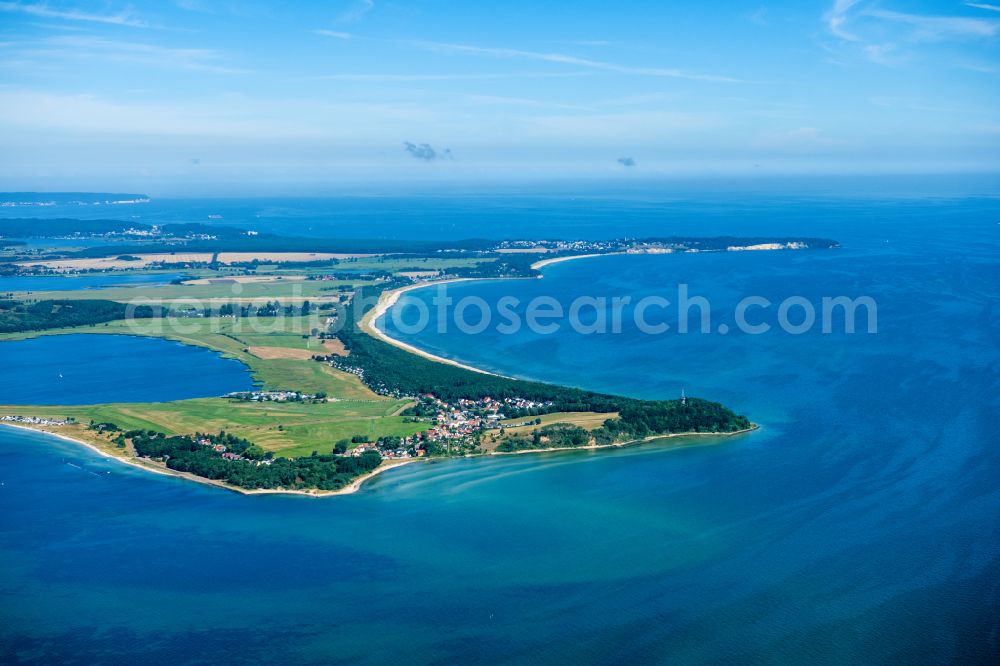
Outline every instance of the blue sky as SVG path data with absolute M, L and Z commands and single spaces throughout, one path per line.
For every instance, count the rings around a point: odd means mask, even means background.
M 706 175 L 1000 172 L 1000 1 L 827 0 L 823 2 L 475 2 L 358 0 L 280 3 L 197 0 L 117 3 L 0 1 L 0 189 L 117 188 L 230 190 L 359 182 L 504 180 L 586 177 L 616 179 Z

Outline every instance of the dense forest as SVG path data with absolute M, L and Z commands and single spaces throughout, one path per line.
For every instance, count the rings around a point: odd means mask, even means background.
M 453 267 L 446 270 L 449 277 L 472 278 L 532 277 L 540 274 L 530 266 L 539 261 L 539 255 L 528 253 L 498 255 L 498 258 L 480 262 L 472 266 L 466 267 Z
M 216 435 L 170 436 L 152 431 L 136 430 L 125 433 L 121 436 L 131 442 L 138 456 L 164 462 L 169 469 L 223 482 L 246 489 L 306 489 L 335 490 L 341 489 L 359 476 L 372 471 L 380 465 L 381 457 L 377 452 L 367 451 L 359 456 L 318 455 L 293 459 L 273 458 L 248 441 L 223 432 Z
M 721 404 L 695 398 L 685 400 L 649 401 L 628 400 L 622 403 L 619 418 L 605 420 L 603 427 L 589 431 L 574 425 L 557 423 L 533 430 L 530 437 L 518 435 L 507 438 L 499 444 L 497 450 L 503 452 L 552 448 L 575 448 L 591 444 L 606 445 L 616 442 L 636 440 L 658 435 L 683 432 L 703 433 L 728 432 L 752 427 L 746 417 L 734 415 Z
M 131 308 L 126 304 L 113 301 L 94 299 L 82 300 L 44 300 L 31 303 L 17 300 L 0 300 L 0 333 L 35 331 L 56 328 L 90 325 L 125 319 L 127 314 L 133 318 L 142 319 L 163 316 L 163 308 L 159 306 L 139 306 Z
M 474 372 L 458 367 L 429 360 L 400 349 L 362 332 L 358 326 L 353 308 L 347 308 L 344 325 L 337 335 L 351 354 L 334 359 L 338 367 L 357 373 L 368 386 L 378 393 L 401 396 L 432 394 L 444 401 L 463 399 L 477 400 L 487 397 L 496 399 L 515 398 L 552 403 L 545 411 L 554 412 L 592 411 L 602 413 L 619 412 L 619 417 L 606 426 L 612 437 L 619 439 L 675 432 L 733 432 L 751 427 L 748 419 L 717 403 L 695 398 L 684 400 L 646 401 L 537 382 L 517 380 Z M 377 292 L 384 287 L 363 287 L 355 296 L 363 302 L 377 302 Z
M 504 452 L 512 452 L 539 449 L 554 448 L 575 448 L 585 446 L 593 442 L 600 444 L 610 444 L 612 440 L 603 433 L 595 434 L 580 427 L 568 424 L 553 424 L 532 431 L 531 436 L 513 436 L 502 441 L 497 447 L 497 451 Z

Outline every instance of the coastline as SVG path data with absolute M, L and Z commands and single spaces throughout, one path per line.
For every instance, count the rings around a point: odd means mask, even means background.
M 622 252 L 611 252 L 607 253 L 602 253 L 564 256 L 540 260 L 531 264 L 530 268 L 534 270 L 539 270 L 544 267 L 554 264 L 574 260 L 589 258 L 608 256 L 616 256 L 626 254 Z
M 216 480 L 209 479 L 192 474 L 169 469 L 163 465 L 133 457 L 127 457 L 112 454 L 87 441 L 51 430 L 4 422 L 0 426 L 14 428 L 53 437 L 85 447 L 105 459 L 113 460 L 148 472 L 182 479 L 246 495 L 296 495 L 314 497 L 322 497 L 352 494 L 360 490 L 364 483 L 382 473 L 421 460 L 413 459 L 383 462 L 378 468 L 358 477 L 339 490 L 320 490 L 244 489 Z
M 589 451 L 614 448 L 624 448 L 663 439 L 668 439 L 680 437 L 729 437 L 744 434 L 758 430 L 761 427 L 757 424 L 751 424 L 751 427 L 731 432 L 694 432 L 672 433 L 653 435 L 643 438 L 605 444 L 597 444 L 575 447 L 559 447 L 528 449 L 516 451 L 494 451 L 476 455 L 485 456 L 501 456 L 553 452 L 576 451 Z
M 367 312 L 359 323 L 359 327 L 368 334 L 386 343 L 408 352 L 432 361 L 443 363 L 481 374 L 499 376 L 494 373 L 430 353 L 390 336 L 376 325 L 376 320 L 391 309 L 403 294 L 416 289 L 429 287 L 437 285 L 471 280 L 479 278 L 456 278 L 444 280 L 420 282 L 395 289 L 380 294 L 379 300 L 371 310 Z
M 150 472 L 187 480 L 246 495 L 278 494 L 323 497 L 356 493 L 369 480 L 382 473 L 410 463 L 427 462 L 426 458 L 386 461 L 370 472 L 359 476 L 339 490 L 324 490 L 244 489 L 223 482 L 169 469 L 166 465 L 132 456 L 119 455 L 82 439 L 48 429 L 9 423 L 0 423 L 7 426 L 51 436 L 86 447 L 103 458 L 110 459 Z M 376 325 L 376 320 L 390 310 L 405 292 L 445 283 L 478 280 L 542 279 L 544 274 L 530 277 L 457 278 L 418 282 L 381 293 L 377 304 L 359 321 L 359 326 L 365 333 L 405 351 L 435 362 L 439 362 L 482 374 L 515 379 L 430 353 L 390 336 Z M 726 437 L 752 432 L 760 427 L 752 423 L 750 428 L 726 433 L 687 432 L 652 435 L 644 438 L 600 445 L 596 444 L 577 447 L 559 447 L 473 453 L 465 457 L 479 457 L 530 454 L 629 447 L 657 440 L 684 437 Z M 596 254 L 572 255 L 539 260 L 529 265 L 534 271 L 552 264 L 587 258 L 627 254 L 622 252 Z M 220 351 L 222 357 L 237 358 Z M 185 341 L 173 339 L 182 344 L 191 344 Z
M 396 304 L 401 296 L 407 292 L 440 284 L 467 281 L 542 279 L 544 275 L 533 277 L 455 278 L 437 281 L 426 281 L 408 285 L 382 293 L 377 304 L 362 319 L 359 325 L 364 332 L 386 343 L 431 361 L 443 363 L 478 373 L 514 379 L 457 361 L 439 356 L 392 337 L 376 325 L 376 321 Z M 727 437 L 744 434 L 758 430 L 760 426 L 752 422 L 749 428 L 727 433 L 713 433 L 693 432 L 660 434 L 638 439 L 601 445 L 596 444 L 578 447 L 560 447 L 529 449 L 505 452 L 495 451 L 471 454 L 467 457 L 499 456 L 616 448 L 623 448 L 662 439 L 681 437 Z M 538 260 L 530 265 L 531 270 L 539 270 L 553 264 L 582 259 L 609 256 L 618 256 L 628 254 L 624 252 L 571 255 Z
M 382 293 L 377 304 L 359 321 L 359 327 L 368 334 L 386 343 L 431 361 L 442 363 L 477 373 L 515 379 L 437 355 L 395 338 L 389 335 L 376 325 L 376 321 L 390 310 L 404 293 L 415 290 L 443 284 L 470 281 L 541 279 L 543 275 L 535 277 L 454 278 L 444 280 L 419 282 Z M 572 255 L 540 260 L 531 264 L 530 269 L 537 270 L 556 263 L 588 258 L 618 255 L 623 253 Z
M 366 482 L 383 473 L 412 463 L 429 462 L 437 459 L 418 458 L 385 462 L 374 470 L 358 477 L 339 490 L 322 490 L 246 489 L 230 485 L 218 480 L 207 479 L 193 474 L 172 470 L 163 465 L 133 457 L 118 456 L 103 450 L 87 441 L 49 430 L 10 423 L 0 423 L 0 426 L 14 428 L 57 438 L 74 444 L 81 445 L 106 460 L 113 460 L 148 472 L 181 479 L 248 496 L 255 495 L 293 495 L 318 498 L 353 494 L 359 491 Z M 750 428 L 726 433 L 709 433 L 691 432 L 654 435 L 643 438 L 608 444 L 573 447 L 560 447 L 529 449 L 505 452 L 495 451 L 470 454 L 466 458 L 492 457 L 548 453 L 562 453 L 574 451 L 594 451 L 617 448 L 626 448 L 665 439 L 697 437 L 721 437 L 726 438 L 755 431 L 761 427 L 753 423 Z

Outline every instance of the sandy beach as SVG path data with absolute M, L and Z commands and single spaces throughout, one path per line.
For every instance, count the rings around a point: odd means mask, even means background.
M 418 289 L 444 284 L 471 280 L 475 278 L 458 278 L 446 280 L 421 282 L 396 289 L 381 294 L 378 302 L 373 309 L 366 313 L 359 324 L 362 330 L 375 337 L 389 344 L 432 361 L 439 362 L 482 374 L 492 375 L 496 374 L 456 361 L 432 354 L 388 335 L 375 324 L 376 320 L 388 311 L 399 299 L 406 292 Z
M 375 321 L 388 312 L 404 293 L 414 290 L 438 285 L 465 281 L 535 279 L 530 277 L 501 277 L 499 278 L 458 278 L 436 281 L 420 282 L 382 293 L 376 306 L 365 315 L 359 324 L 363 331 L 389 344 L 429 360 L 462 368 L 477 373 L 497 376 L 501 375 L 450 359 L 436 355 L 390 336 L 377 326 Z M 530 265 L 533 270 L 538 270 L 551 264 L 580 259 L 604 256 L 608 254 L 585 254 L 559 257 L 541 260 Z
M 558 263 L 581 259 L 615 255 L 620 253 L 605 253 L 603 254 L 591 254 L 564 256 L 545 259 L 535 262 L 529 267 L 534 270 L 539 270 L 543 267 Z
M 367 481 L 387 471 L 422 460 L 416 459 L 396 460 L 384 462 L 376 469 L 355 479 L 349 484 L 338 490 L 294 490 L 272 489 L 245 489 L 230 485 L 220 481 L 208 479 L 193 474 L 172 470 L 163 465 L 137 458 L 114 455 L 84 440 L 46 429 L 4 422 L 0 426 L 20 429 L 53 437 L 85 447 L 105 459 L 112 460 L 149 472 L 183 479 L 246 495 L 259 495 L 278 494 L 323 497 L 356 493 Z

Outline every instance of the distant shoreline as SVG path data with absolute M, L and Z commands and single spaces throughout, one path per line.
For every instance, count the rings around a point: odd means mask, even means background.
M 530 268 L 534 270 L 539 270 L 544 267 L 554 264 L 574 260 L 589 258 L 621 255 L 621 252 L 612 252 L 614 253 L 591 254 L 563 256 L 540 260 L 530 265 Z

